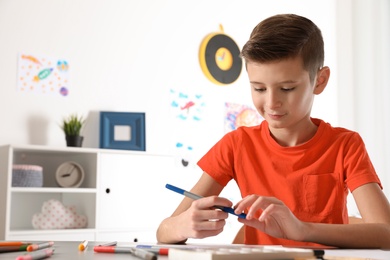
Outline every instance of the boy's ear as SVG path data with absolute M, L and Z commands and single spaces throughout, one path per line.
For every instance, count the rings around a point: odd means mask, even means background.
M 330 71 L 329 67 L 325 66 L 326 67 L 321 68 L 318 72 L 315 85 L 313 92 L 313 93 L 317 95 L 323 92 L 328 82 L 330 75 Z

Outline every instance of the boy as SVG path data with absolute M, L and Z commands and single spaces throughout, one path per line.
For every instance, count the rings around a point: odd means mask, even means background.
M 390 248 L 390 207 L 361 138 L 357 133 L 343 128 L 335 128 L 321 120 L 310 117 L 314 96 L 320 94 L 326 87 L 330 74 L 330 68 L 323 66 L 324 50 L 321 32 L 313 22 L 306 18 L 291 14 L 273 16 L 259 23 L 254 29 L 248 41 L 243 47 L 241 55 L 244 59 L 250 83 L 252 98 L 255 107 L 265 120 L 257 127 L 241 127 L 227 134 L 204 155 L 198 163 L 204 172 L 190 192 L 206 197 L 195 201 L 185 197 L 172 216 L 163 220 L 157 231 L 157 240 L 162 243 L 183 243 L 189 238 L 202 238 L 216 235 L 222 232 L 228 214 L 212 207 L 216 205 L 231 207 L 233 202 L 218 196 L 226 184 L 232 179 L 236 181 L 243 199 L 234 206 L 236 213 L 247 212 L 247 218 L 237 220 L 245 225 L 245 244 L 273 244 L 299 246 L 324 245 L 349 248 Z M 362 217 L 358 223 L 349 223 L 346 201 L 348 189 L 351 191 Z

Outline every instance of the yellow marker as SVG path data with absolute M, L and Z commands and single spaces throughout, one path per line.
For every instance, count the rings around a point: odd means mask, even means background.
M 83 241 L 83 242 L 79 244 L 79 247 L 78 247 L 80 251 L 84 251 L 88 245 L 88 241 L 86 240 Z

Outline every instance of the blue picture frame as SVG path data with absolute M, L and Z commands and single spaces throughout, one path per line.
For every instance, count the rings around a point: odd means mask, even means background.
M 145 128 L 145 113 L 123 112 L 116 112 L 100 111 L 100 148 L 107 149 L 135 150 L 140 151 L 146 151 Z

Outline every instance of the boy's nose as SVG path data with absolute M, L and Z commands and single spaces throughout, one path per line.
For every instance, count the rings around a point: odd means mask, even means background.
M 270 91 L 268 92 L 267 101 L 267 106 L 270 108 L 276 108 L 281 106 L 281 101 L 279 97 L 275 92 Z

